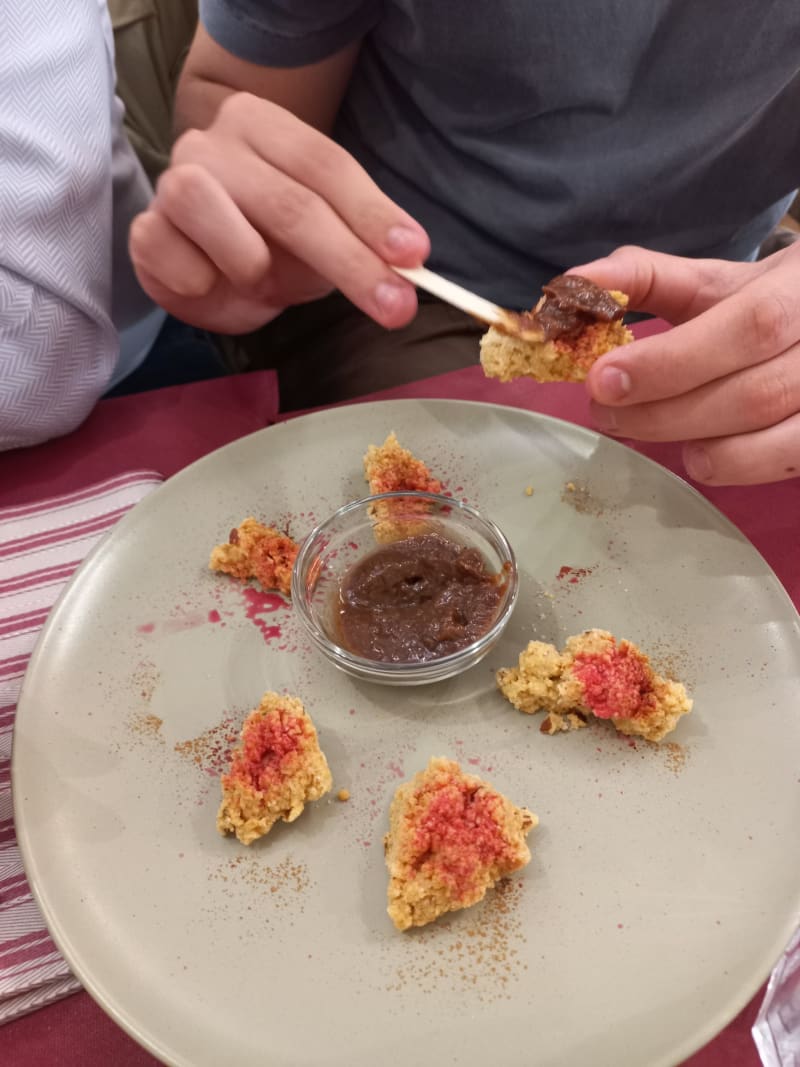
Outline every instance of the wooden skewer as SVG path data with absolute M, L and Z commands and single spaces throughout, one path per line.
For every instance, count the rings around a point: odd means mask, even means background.
M 395 272 L 419 288 L 423 289 L 447 303 L 469 314 L 478 320 L 490 326 L 496 326 L 508 333 L 524 336 L 526 332 L 520 327 L 519 316 L 499 306 L 423 267 L 415 268 L 392 267 Z

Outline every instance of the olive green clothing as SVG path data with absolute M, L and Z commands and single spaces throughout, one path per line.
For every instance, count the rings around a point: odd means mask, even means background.
M 197 0 L 107 0 L 115 38 L 117 91 L 126 108 L 124 124 L 127 134 L 153 185 L 168 163 L 173 139 L 173 103 L 180 73 L 197 25 Z

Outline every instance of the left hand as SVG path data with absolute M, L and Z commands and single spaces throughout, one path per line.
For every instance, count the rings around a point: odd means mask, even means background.
M 670 322 L 676 328 L 607 353 L 591 369 L 586 384 L 592 398 L 592 412 L 599 429 L 612 435 L 652 441 L 682 441 L 684 465 L 693 480 L 712 485 L 755 484 L 789 479 L 800 474 L 800 246 L 799 242 L 757 263 L 686 259 L 631 247 L 622 247 L 608 257 L 573 269 L 606 288 L 628 292 L 631 310 L 647 311 Z

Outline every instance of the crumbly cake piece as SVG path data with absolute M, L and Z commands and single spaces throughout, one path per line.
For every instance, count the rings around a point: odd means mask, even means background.
M 237 527 L 231 530 L 228 542 L 215 546 L 210 557 L 210 568 L 244 581 L 255 578 L 265 590 L 276 590 L 289 597 L 291 593 L 291 577 L 293 565 L 299 549 L 298 544 L 275 528 L 264 525 L 252 517 L 248 517 Z
M 241 732 L 241 746 L 233 752 L 229 771 L 221 777 L 222 800 L 217 817 L 217 828 L 222 835 L 233 834 L 245 845 L 268 833 L 276 821 L 292 822 L 301 814 L 306 803 L 318 799 L 331 789 L 332 779 L 326 759 L 320 748 L 315 727 L 299 699 L 267 691 L 256 709 L 248 715 Z
M 442 483 L 432 475 L 424 462 L 416 457 L 407 449 L 401 446 L 393 430 L 386 438 L 381 446 L 370 445 L 364 457 L 364 470 L 371 494 L 402 491 L 414 491 L 436 493 L 442 493 Z
M 562 336 L 548 336 L 548 332 L 537 327 L 537 317 L 548 298 L 545 294 L 531 312 L 518 317 L 521 324 L 520 335 L 491 327 L 480 341 L 480 357 L 485 376 L 506 382 L 522 377 L 529 377 L 541 382 L 563 381 L 578 382 L 585 380 L 591 366 L 601 355 L 633 340 L 633 335 L 620 318 L 609 321 L 585 321 L 577 331 L 568 332 Z M 623 309 L 627 307 L 628 295 L 613 289 L 604 293 Z
M 528 713 L 548 712 L 541 729 L 548 734 L 581 728 L 587 724 L 589 716 L 610 720 L 619 732 L 657 742 L 674 730 L 680 718 L 691 711 L 692 702 L 681 683 L 665 679 L 654 672 L 646 655 L 626 639 L 618 640 L 607 631 L 593 629 L 569 638 L 562 653 L 549 643 L 533 641 L 520 653 L 518 667 L 498 670 L 496 678 L 499 689 L 518 710 Z
M 499 880 L 530 862 L 530 851 L 524 838 L 539 821 L 529 810 L 515 807 L 509 800 L 479 778 L 463 773 L 458 763 L 442 758 L 432 758 L 426 769 L 398 787 L 390 807 L 390 829 L 383 842 L 390 879 L 388 889 L 388 913 L 398 930 L 425 925 L 447 912 L 466 908 L 480 901 Z
M 424 462 L 400 445 L 395 433 L 391 431 L 381 446 L 370 445 L 364 457 L 364 470 L 371 494 L 394 492 L 423 492 L 440 494 L 443 489 L 441 481 L 433 476 Z M 393 516 L 400 515 L 397 501 L 385 501 L 371 506 L 370 515 L 375 524 L 374 529 L 376 540 L 386 542 L 425 532 L 427 525 L 424 521 L 392 521 Z M 408 503 L 402 505 L 404 516 L 417 511 L 424 513 L 428 508 L 421 501 L 418 508 L 410 507 Z

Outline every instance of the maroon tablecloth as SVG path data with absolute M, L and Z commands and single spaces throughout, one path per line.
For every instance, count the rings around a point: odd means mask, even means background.
M 168 476 L 212 450 L 280 419 L 276 383 L 270 371 L 225 378 L 103 401 L 80 429 L 63 439 L 33 448 L 0 455 L 0 506 L 38 500 L 131 469 L 152 469 Z M 142 1067 L 156 1063 L 105 1015 L 85 993 L 80 993 L 0 1028 L 0 1062 L 18 1067 Z M 800 501 L 800 479 L 779 486 L 702 490 L 749 537 L 770 563 L 796 603 L 800 605 L 800 554 L 796 549 Z M 527 382 L 508 385 L 486 381 L 477 367 L 432 378 L 366 398 L 437 397 L 491 401 L 531 409 L 589 426 L 587 397 L 581 388 L 561 385 L 542 386 Z M 759 1060 L 749 1032 L 760 1001 L 760 993 L 715 1039 L 688 1060 L 684 1067 L 758 1067 Z M 636 446 L 642 452 L 680 473 L 680 452 L 676 446 Z M 636 332 L 651 332 L 651 324 Z

